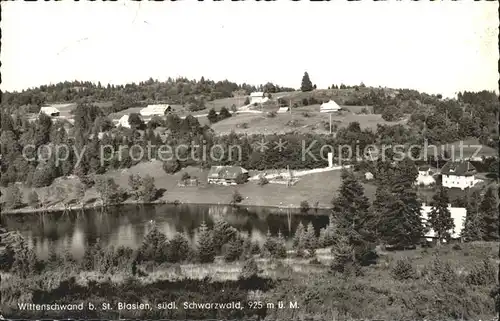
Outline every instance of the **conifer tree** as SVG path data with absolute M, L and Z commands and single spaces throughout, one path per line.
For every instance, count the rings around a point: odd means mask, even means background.
M 186 260 L 191 250 L 189 242 L 186 235 L 183 233 L 176 233 L 174 237 L 168 242 L 167 249 L 167 261 L 173 263 L 177 263 Z
M 375 257 L 375 236 L 371 228 L 374 218 L 372 214 L 369 210 L 370 205 L 368 199 L 364 194 L 364 190 L 362 186 L 352 173 L 344 170 L 342 174 L 342 183 L 340 187 L 338 197 L 333 200 L 333 210 L 335 217 L 335 224 L 339 234 L 345 235 L 348 239 L 348 243 L 355 249 L 357 259 L 362 259 L 368 257 Z M 374 263 L 370 262 L 361 262 L 364 264 Z
M 483 234 L 482 227 L 483 223 L 479 212 L 480 194 L 478 191 L 474 191 L 470 196 L 469 194 L 467 198 L 466 211 L 466 216 L 463 229 L 461 232 L 461 236 L 465 242 L 479 241 L 483 239 Z
M 479 210 L 483 224 L 482 225 L 483 241 L 495 241 L 499 239 L 498 224 L 499 226 L 498 209 L 498 202 L 497 195 L 495 195 L 496 190 L 492 187 L 489 187 L 486 191 L 479 207 Z
M 155 200 L 156 198 L 157 190 L 154 182 L 154 178 L 149 175 L 146 175 L 143 181 L 143 185 L 142 198 L 144 202 L 151 202 Z
M 166 235 L 159 231 L 156 225 L 153 226 L 146 236 L 145 236 L 142 244 L 138 252 L 138 258 L 139 262 L 144 261 L 149 261 L 162 262 L 164 258 L 163 256 L 167 240 Z
M 216 253 L 213 241 L 212 231 L 209 230 L 205 222 L 203 221 L 199 229 L 198 250 L 198 258 L 201 263 L 211 263 L 214 261 Z
M 304 255 L 305 246 L 305 228 L 301 221 L 300 223 L 299 221 L 299 225 L 298 225 L 294 235 L 293 242 L 293 248 L 295 251 L 296 256 L 301 257 L 305 256 Z
M 307 229 L 305 233 L 305 244 L 310 256 L 312 257 L 315 256 L 315 251 L 317 247 L 317 239 L 315 235 L 315 231 L 312 222 L 309 222 Z
M 258 267 L 253 257 L 252 257 L 248 259 L 247 259 L 244 264 L 241 273 L 240 278 L 243 279 L 249 279 L 257 276 L 258 274 Z
M 451 216 L 450 211 L 448 207 L 449 202 L 449 198 L 445 187 L 441 186 L 439 190 L 434 194 L 432 204 L 431 202 L 432 207 L 428 218 L 428 222 L 430 226 L 436 234 L 438 239 L 438 245 L 443 240 L 448 241 L 451 237 L 450 230 L 454 230 L 454 222 Z
M 301 87 L 301 91 L 304 92 L 308 92 L 313 90 L 313 85 L 311 81 L 307 72 L 305 72 L 303 78 L 302 77 Z
M 208 113 L 207 117 L 210 123 L 212 124 L 217 122 L 218 121 L 218 117 L 216 112 L 215 109 L 212 108 Z
M 410 248 L 420 243 L 425 231 L 421 217 L 421 204 L 414 187 L 411 175 L 406 174 L 399 167 L 395 169 L 390 188 L 390 192 L 387 195 L 386 205 L 378 208 L 384 210 L 384 213 L 379 213 L 378 218 L 378 232 L 382 241 L 387 245 L 399 248 Z

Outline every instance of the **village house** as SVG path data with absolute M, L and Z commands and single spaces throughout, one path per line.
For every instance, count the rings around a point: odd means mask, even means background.
M 331 100 L 329 102 L 323 103 L 320 107 L 320 112 L 324 113 L 335 112 L 340 110 L 341 108 L 335 101 Z
M 246 181 L 250 175 L 247 170 L 239 166 L 212 166 L 208 174 L 207 181 L 209 184 L 228 185 L 236 185 L 238 180 Z
M 129 123 L 129 115 L 123 115 L 118 121 L 117 127 L 118 126 L 120 126 L 126 128 L 131 128 L 130 124 Z
M 278 113 L 286 113 L 290 111 L 290 107 L 280 107 L 277 112 Z
M 250 94 L 250 104 L 260 104 L 265 102 L 269 100 L 265 95 L 264 92 L 254 92 Z
M 430 166 L 426 165 L 418 167 L 418 175 L 415 184 L 427 186 L 435 184 L 436 182 L 433 176 L 433 172 L 431 170 Z
M 55 117 L 60 116 L 60 112 L 57 108 L 50 106 L 44 106 L 46 107 L 41 107 L 39 114 L 44 114 L 51 117 Z
M 449 231 L 452 239 L 459 239 L 462 229 L 463 229 L 466 215 L 466 208 L 460 207 L 453 207 L 448 203 L 448 210 L 449 210 L 454 223 L 455 228 Z M 421 216 L 425 225 L 433 206 L 423 204 L 421 208 Z M 425 236 L 428 241 L 432 241 L 436 236 L 435 232 L 431 228 Z
M 449 188 L 459 188 L 462 190 L 469 188 L 473 186 L 480 180 L 475 179 L 476 169 L 470 162 L 466 160 L 462 160 L 460 161 L 449 161 L 445 164 L 441 170 L 442 178 L 442 186 Z
M 140 115 L 144 117 L 151 117 L 155 115 L 162 116 L 164 115 L 171 110 L 171 106 L 167 104 L 157 104 L 155 105 L 149 105 L 146 107 L 140 110 Z

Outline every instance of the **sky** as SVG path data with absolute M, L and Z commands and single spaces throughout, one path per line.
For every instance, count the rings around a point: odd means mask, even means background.
M 76 80 L 118 84 L 142 81 L 152 78 L 162 81 L 169 77 L 206 78 L 253 84 L 272 82 L 281 86 L 299 88 L 302 76 L 307 70 L 313 83 L 322 88 L 341 83 L 416 89 L 424 92 L 454 96 L 457 91 L 498 90 L 498 2 L 472 1 L 451 2 L 391 1 L 386 2 L 333 0 L 329 2 L 295 2 L 284 0 L 269 2 L 247 0 L 238 2 L 181 0 L 174 2 L 91 2 L 87 1 L 35 2 L 2 2 L 1 90 L 13 91 L 68 80 Z

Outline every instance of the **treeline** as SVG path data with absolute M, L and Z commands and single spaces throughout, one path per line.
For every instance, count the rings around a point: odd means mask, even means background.
M 149 102 L 164 101 L 170 104 L 183 104 L 193 99 L 210 101 L 216 99 L 230 97 L 234 95 L 246 95 L 255 91 L 263 91 L 271 93 L 282 91 L 293 91 L 292 88 L 283 87 L 270 83 L 257 86 L 246 84 L 237 84 L 228 80 L 220 81 L 209 80 L 203 77 L 199 80 L 192 80 L 182 77 L 174 79 L 170 78 L 164 82 L 151 79 L 143 82 L 120 85 L 105 84 L 79 81 L 63 82 L 52 85 L 45 85 L 20 92 L 3 92 L 1 105 L 3 110 L 13 113 L 24 105 L 24 112 L 38 108 L 44 104 L 76 102 L 82 101 L 93 102 L 112 101 L 114 111 L 139 105 L 142 102 Z

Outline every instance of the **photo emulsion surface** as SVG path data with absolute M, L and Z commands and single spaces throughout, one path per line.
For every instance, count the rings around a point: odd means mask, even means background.
M 482 320 L 497 321 L 500 307 L 499 272 L 499 40 L 499 4 L 495 1 L 254 1 L 119 1 L 2 1 L 1 38 L 0 171 L 0 319 L 13 320 L 337 320 Z

